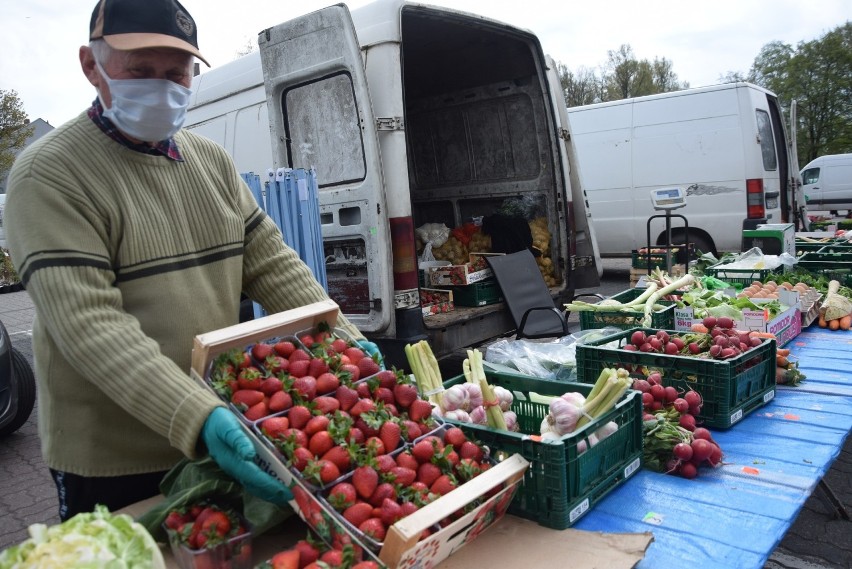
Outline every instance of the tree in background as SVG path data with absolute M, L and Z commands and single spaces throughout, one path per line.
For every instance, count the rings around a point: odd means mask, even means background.
M 610 101 L 678 90 L 688 88 L 690 84 L 679 82 L 671 61 L 664 58 L 655 57 L 653 62 L 646 59 L 638 60 L 629 44 L 622 44 L 618 49 L 608 51 L 608 60 L 601 72 L 600 76 L 593 70 L 581 66 L 576 72 L 571 72 L 564 64 L 558 63 L 557 68 L 563 88 L 567 106 L 571 107 L 604 101 Z
M 755 59 L 746 80 L 772 90 L 787 107 L 792 100 L 797 100 L 798 123 L 797 128 L 798 153 L 801 166 L 820 155 L 852 152 L 852 23 L 847 22 L 818 39 L 800 43 L 795 49 L 789 45 L 776 41 L 765 45 Z M 733 78 L 738 74 L 728 73 Z
M 23 104 L 14 90 L 0 90 L 0 178 L 4 178 L 11 168 L 17 154 L 24 146 L 27 140 L 33 133 L 35 127 L 29 126 L 29 120 L 23 108 Z

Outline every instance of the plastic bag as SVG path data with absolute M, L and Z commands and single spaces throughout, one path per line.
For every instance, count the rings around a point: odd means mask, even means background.
M 450 234 L 450 229 L 444 223 L 426 223 L 415 229 L 416 236 L 425 244 L 431 243 L 433 247 L 440 247 L 446 242 Z
M 498 341 L 488 346 L 484 357 L 485 361 L 507 367 L 523 374 L 546 379 L 565 381 L 577 381 L 576 368 L 576 345 L 620 332 L 620 328 L 608 328 L 587 330 L 550 340 L 506 339 Z

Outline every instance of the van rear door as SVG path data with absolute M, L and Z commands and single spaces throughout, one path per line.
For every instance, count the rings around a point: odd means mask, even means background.
M 263 31 L 258 39 L 273 145 L 273 161 L 276 167 L 315 168 L 320 190 L 320 213 L 326 257 L 329 293 L 354 325 L 366 333 L 384 330 L 390 325 L 393 287 L 389 228 L 376 126 L 359 45 L 348 7 L 338 4 L 283 23 Z

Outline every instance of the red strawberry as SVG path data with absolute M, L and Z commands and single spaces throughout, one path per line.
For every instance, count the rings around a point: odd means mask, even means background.
M 290 459 L 292 466 L 302 473 L 310 462 L 314 459 L 314 455 L 307 448 L 299 446 L 295 449 L 291 458 Z
M 355 504 L 357 498 L 357 494 L 354 486 L 347 482 L 340 482 L 333 487 L 329 493 L 328 501 L 337 511 L 343 511 Z
M 393 392 L 396 403 L 399 407 L 408 408 L 418 397 L 417 389 L 413 385 L 407 384 L 399 384 L 393 387 Z
M 307 540 L 300 540 L 295 544 L 294 549 L 298 550 L 300 555 L 299 560 L 299 566 L 302 567 L 316 561 L 321 553 L 318 547 L 314 544 Z
M 305 425 L 303 429 L 309 438 L 321 431 L 327 431 L 330 423 L 330 418 L 326 416 L 321 415 L 311 417 Z
M 313 334 L 306 333 L 298 337 L 301 343 L 310 349 L 314 345 L 315 341 Z
M 399 425 L 396 423 L 391 421 L 387 421 L 380 427 L 379 436 L 384 444 L 386 452 L 390 452 L 396 449 L 401 441 L 401 431 Z
M 365 445 L 367 448 L 371 450 L 374 455 L 383 455 L 389 450 L 385 448 L 383 441 L 377 436 L 368 436 Z
M 312 416 L 311 411 L 306 407 L 302 405 L 295 405 L 289 410 L 288 415 L 291 427 L 298 429 L 303 429 Z
M 398 417 L 399 416 L 399 412 L 397 408 L 394 404 L 387 404 L 386 406 L 385 404 L 385 409 L 390 415 L 394 417 Z
M 373 561 L 363 561 L 353 565 L 351 569 L 380 569 L 379 565 Z
M 370 399 L 362 398 L 349 410 L 350 415 L 357 418 L 363 413 L 374 411 L 376 407 L 375 402 Z
M 312 376 L 307 375 L 296 378 L 293 383 L 293 388 L 299 396 L 308 401 L 313 400 L 316 396 L 317 392 L 316 387 L 316 379 Z
M 241 389 L 233 393 L 230 401 L 236 405 L 248 408 L 259 403 L 264 400 L 265 396 L 262 391 L 251 389 Z
M 331 346 L 333 350 L 337 353 L 343 353 L 348 346 L 347 342 L 341 338 L 336 338 L 331 342 Z
M 181 512 L 176 510 L 171 510 L 168 514 L 164 522 L 165 526 L 170 529 L 176 530 L 182 526 L 190 521 L 189 516 Z
M 251 421 L 255 421 L 260 419 L 270 414 L 267 402 L 264 400 L 252 406 L 246 411 L 244 415 L 247 420 Z
M 359 398 L 356 390 L 350 387 L 341 385 L 343 386 L 338 387 L 335 393 L 335 397 L 340 403 L 340 409 L 344 411 L 349 411 L 357 402 Z
M 280 378 L 273 376 L 265 378 L 261 384 L 260 389 L 265 395 L 270 396 L 282 390 L 282 382 Z
M 348 471 L 351 465 L 351 456 L 348 450 L 344 447 L 340 445 L 335 445 L 324 454 L 323 454 L 321 458 L 334 463 L 338 468 L 342 472 Z
M 372 393 L 368 382 L 360 382 L 356 387 L 356 389 L 360 398 L 368 399 L 372 398 Z
M 321 457 L 333 447 L 335 446 L 334 442 L 330 434 L 326 431 L 319 431 L 310 437 L 308 447 L 311 452 L 317 457 Z
M 355 469 L 352 476 L 352 482 L 359 496 L 364 499 L 370 498 L 377 487 L 379 478 L 378 472 L 370 466 L 365 465 Z
M 318 377 L 320 375 L 329 371 L 329 367 L 326 361 L 321 358 L 314 357 L 309 361 L 309 365 L 308 374 L 314 377 Z
M 357 365 L 359 361 L 365 357 L 365 353 L 360 348 L 354 347 L 349 347 L 343 352 L 350 360 L 353 364 Z
M 290 427 L 284 434 L 284 438 L 291 442 L 296 447 L 307 447 L 308 442 L 308 438 L 304 431 L 297 428 L 293 428 L 292 423 L 292 417 L 288 417 L 291 423 Z
M 398 466 L 396 466 L 390 469 L 390 474 L 394 476 L 394 482 L 403 487 L 407 487 L 415 481 L 418 473 L 414 470 L 409 468 Z
M 342 363 L 339 369 L 341 373 L 349 373 L 349 382 L 357 382 L 360 378 L 360 370 L 356 364 L 349 362 L 351 363 Z
M 425 400 L 418 399 L 412 402 L 408 410 L 410 419 L 416 422 L 420 422 L 432 415 L 432 407 L 431 403 Z
M 379 382 L 380 386 L 385 388 L 392 389 L 396 386 L 397 382 L 397 378 L 395 372 L 391 370 L 380 370 L 377 372 L 376 378 Z
M 268 371 L 269 373 L 276 374 L 287 371 L 289 367 L 289 360 L 283 357 L 275 355 L 272 355 L 264 360 L 264 366 Z
M 373 393 L 373 399 L 377 402 L 381 402 L 387 405 L 393 405 L 395 402 L 393 391 L 390 389 L 382 387 L 378 387 Z
M 414 457 L 411 452 L 407 450 L 397 455 L 396 460 L 397 465 L 404 468 L 411 469 L 416 471 L 419 466 L 419 462 Z
M 419 465 L 417 473 L 417 480 L 430 487 L 442 474 L 440 468 L 430 462 Z
M 200 532 L 208 535 L 209 536 L 214 533 L 220 537 L 225 536 L 231 529 L 231 522 L 227 514 L 221 511 L 214 511 L 204 519 L 200 526 Z
M 293 549 L 277 552 L 271 559 L 270 561 L 272 569 L 301 569 L 302 565 L 300 563 L 300 551 Z
M 396 467 L 396 462 L 392 456 L 388 454 L 381 454 L 376 457 L 377 468 L 380 473 L 386 473 L 390 472 L 392 468 Z
M 349 429 L 349 433 L 346 439 L 347 442 L 353 443 L 358 445 L 362 445 L 366 442 L 366 437 L 362 431 L 356 427 L 352 427 Z
M 465 441 L 461 446 L 458 454 L 461 459 L 469 458 L 479 462 L 482 460 L 484 454 L 482 449 L 477 445 L 470 441 Z
M 288 372 L 292 377 L 297 378 L 302 377 L 308 375 L 309 365 L 309 360 L 291 360 L 291 361 L 288 367 Z M 298 352 L 294 352 L 294 356 Z
M 383 541 L 386 535 L 386 529 L 380 518 L 370 518 L 357 527 L 361 532 L 379 542 Z
M 308 361 L 313 357 L 310 353 L 302 349 L 297 349 L 292 352 L 288 358 L 291 365 L 297 361 Z
M 360 376 L 364 378 L 377 374 L 380 370 L 379 366 L 372 358 L 368 357 L 364 357 L 358 361 L 356 365 L 358 366 L 360 372 Z
M 270 411 L 274 413 L 286 410 L 292 407 L 293 402 L 290 394 L 284 391 L 278 391 L 271 396 L 268 403 Z
M 431 442 L 427 440 L 421 440 L 412 447 L 412 454 L 420 464 L 426 463 L 430 462 L 435 453 L 435 448 Z M 293 421 L 291 416 L 291 425 Z
M 418 510 L 418 506 L 415 503 L 408 501 L 401 503 L 401 508 L 403 517 L 405 517 L 412 514 Z
M 304 471 L 305 476 L 310 479 L 323 485 L 328 484 L 340 477 L 340 471 L 334 463 L 320 459 L 310 462 Z
M 331 415 L 340 408 L 340 404 L 338 400 L 333 397 L 327 396 L 320 396 L 313 399 L 313 403 L 318 413 Z
M 340 384 L 339 378 L 331 372 L 326 371 L 317 375 L 315 375 L 317 383 L 317 393 L 325 394 L 329 394 L 335 391 Z
M 403 517 L 401 505 L 396 502 L 386 498 L 382 503 L 381 508 L 381 513 L 380 518 L 386 526 L 390 526 Z
M 365 502 L 358 502 L 347 508 L 343 513 L 344 518 L 355 527 L 359 527 L 361 524 L 372 516 L 373 507 L 369 504 Z
M 344 554 L 342 550 L 331 549 L 321 554 L 319 561 L 325 564 L 326 567 L 333 569 L 337 569 L 343 567 L 344 561 Z
M 237 377 L 237 381 L 240 389 L 248 389 L 259 390 L 264 378 L 263 375 L 259 369 L 253 366 L 249 366 L 240 371 Z
M 379 484 L 373 494 L 367 501 L 375 507 L 381 506 L 385 499 L 396 500 L 396 491 L 393 485 L 385 482 Z
M 273 347 L 274 352 L 280 356 L 287 358 L 296 350 L 296 346 L 292 341 L 283 340 L 274 344 Z
M 466 440 L 467 442 L 467 438 L 462 429 L 456 427 L 452 427 L 446 430 L 444 435 L 444 439 L 446 443 L 452 445 L 457 451 Z
M 261 430 L 264 435 L 271 439 L 279 439 L 284 437 L 289 427 L 289 421 L 287 417 L 281 416 L 277 417 L 272 417 L 264 420 L 260 425 Z
M 403 425 L 407 441 L 411 442 L 419 437 L 423 434 L 419 424 L 413 421 L 409 420 L 404 420 Z
M 457 482 L 448 475 L 444 474 L 437 478 L 430 487 L 430 491 L 443 496 L 453 490 L 457 487 Z
M 251 348 L 251 354 L 254 359 L 258 362 L 262 362 L 273 353 L 273 349 L 271 345 L 263 343 L 256 343 Z

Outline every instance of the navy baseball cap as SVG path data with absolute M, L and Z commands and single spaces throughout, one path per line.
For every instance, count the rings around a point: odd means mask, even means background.
M 188 12 L 177 0 L 100 0 L 95 7 L 90 22 L 90 40 L 103 39 L 113 48 L 119 50 L 131 50 L 149 48 L 173 48 L 190 53 L 202 61 L 209 67 L 210 65 L 198 49 L 196 24 Z

